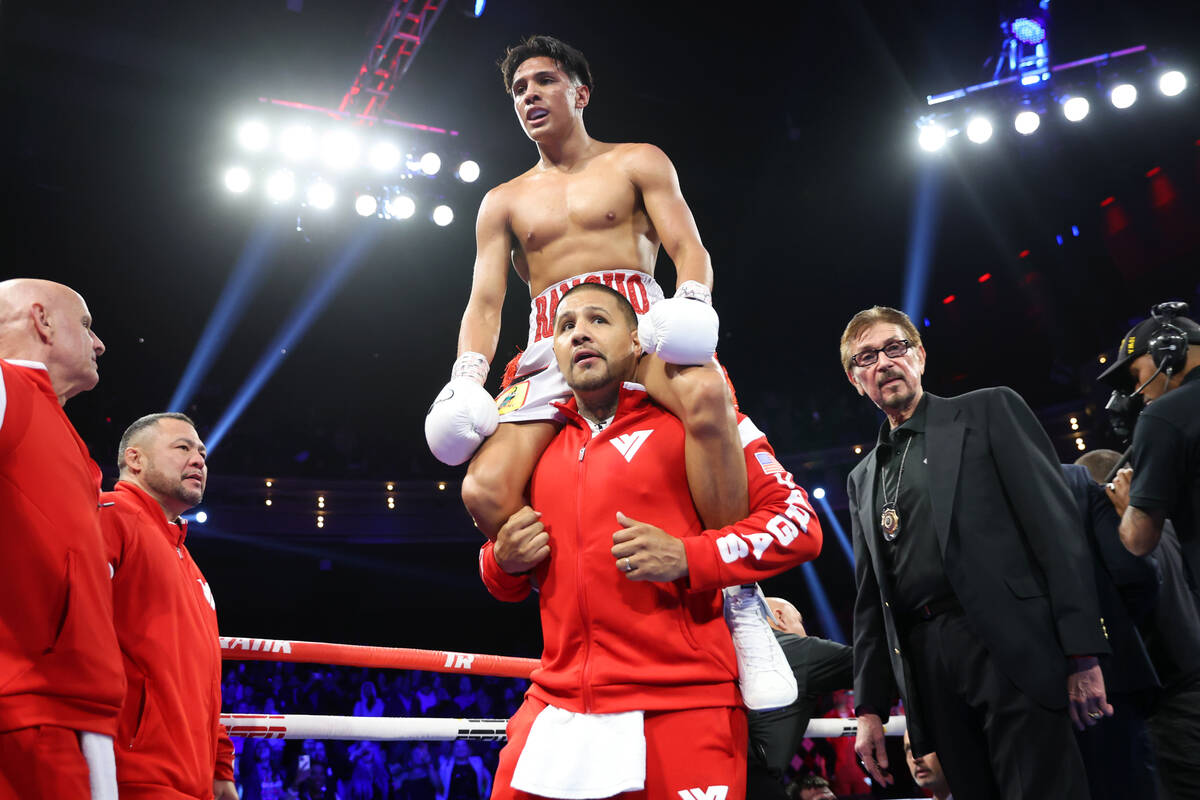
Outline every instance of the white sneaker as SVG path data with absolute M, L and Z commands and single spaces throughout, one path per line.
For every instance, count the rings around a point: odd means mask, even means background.
M 724 588 L 724 615 L 732 637 L 739 673 L 738 682 L 745 706 L 750 710 L 763 711 L 787 706 L 797 699 L 798 689 L 794 674 L 768 622 L 770 611 L 763 594 L 757 584 Z

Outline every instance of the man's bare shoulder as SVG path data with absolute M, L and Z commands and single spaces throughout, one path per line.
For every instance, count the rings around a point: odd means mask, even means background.
M 540 171 L 536 164 L 528 170 L 494 187 L 485 194 L 484 202 L 499 209 L 510 209 L 516 203 L 528 192 Z
M 647 143 L 620 143 L 613 146 L 609 156 L 616 160 L 627 173 L 635 179 L 667 175 L 674 172 L 674 167 L 670 159 L 662 149 L 655 145 Z
M 656 145 L 642 142 L 632 142 L 628 143 L 613 144 L 612 154 L 624 160 L 628 160 L 645 165 L 670 165 L 670 160 L 664 151 Z

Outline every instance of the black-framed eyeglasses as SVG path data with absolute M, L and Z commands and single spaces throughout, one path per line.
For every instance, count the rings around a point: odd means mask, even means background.
M 861 368 L 869 367 L 877 362 L 879 353 L 882 352 L 892 359 L 897 359 L 906 355 L 911 346 L 910 342 L 907 338 L 890 342 L 881 348 L 862 351 L 852 356 L 851 360 L 853 364 Z

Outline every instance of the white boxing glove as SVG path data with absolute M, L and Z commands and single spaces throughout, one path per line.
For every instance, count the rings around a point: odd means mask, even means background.
M 455 366 L 452 378 L 432 404 L 425 419 L 425 435 L 431 451 L 441 462 L 454 467 L 470 459 L 482 442 L 497 429 L 499 417 L 495 401 L 482 385 L 487 369 L 486 359 L 475 353 L 464 353 Z
M 689 280 L 678 288 L 674 297 L 660 301 L 639 318 L 638 332 L 640 344 L 645 353 L 657 356 L 667 363 L 679 365 L 706 365 L 715 355 L 719 330 L 718 316 L 711 306 L 711 294 L 705 285 Z

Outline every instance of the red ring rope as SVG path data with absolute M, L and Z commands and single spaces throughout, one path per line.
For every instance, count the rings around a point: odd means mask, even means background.
M 432 650 L 367 646 L 269 639 L 229 637 L 221 636 L 220 641 L 223 659 L 231 660 L 276 661 L 376 668 L 420 670 L 449 673 L 467 673 L 514 678 L 527 678 L 541 664 L 538 659 Z

